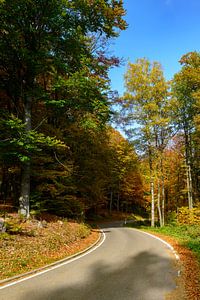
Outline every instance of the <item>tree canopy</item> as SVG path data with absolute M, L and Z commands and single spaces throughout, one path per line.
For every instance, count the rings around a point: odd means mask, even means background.
M 2 165 L 1 174 L 2 181 L 1 188 L 1 197 L 6 203 L 12 200 L 16 206 L 20 206 L 20 213 L 28 217 L 31 210 L 40 210 L 44 209 L 62 215 L 77 217 L 90 210 L 96 211 L 99 206 L 106 206 L 110 199 L 110 187 L 113 187 L 113 206 L 124 209 L 125 196 L 119 198 L 127 173 L 136 171 L 134 149 L 128 161 L 123 157 L 127 155 L 126 143 L 122 142 L 122 153 L 117 150 L 110 140 L 112 135 L 107 123 L 110 117 L 110 101 L 112 96 L 109 83 L 108 72 L 111 67 L 116 66 L 120 63 L 118 58 L 107 55 L 107 43 L 110 39 L 118 36 L 121 30 L 125 30 L 127 25 L 123 18 L 125 14 L 122 1 L 59 1 L 55 0 L 45 1 L 29 1 L 19 0 L 12 2 L 4 0 L 1 4 L 1 32 L 3 37 L 0 44 L 1 52 L 0 58 L 1 62 L 2 88 L 0 109 L 2 117 L 1 122 L 1 161 Z M 123 171 L 121 175 L 120 166 L 114 166 L 114 156 L 118 161 L 119 165 L 123 161 Z M 130 184 L 129 191 L 135 189 L 134 180 Z

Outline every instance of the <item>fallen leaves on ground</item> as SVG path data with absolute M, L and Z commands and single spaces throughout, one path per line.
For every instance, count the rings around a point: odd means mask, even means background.
M 177 279 L 177 288 L 172 294 L 167 297 L 167 299 L 176 300 L 199 300 L 200 298 L 200 267 L 197 259 L 193 253 L 188 249 L 181 245 L 173 238 L 163 235 L 156 233 L 153 234 L 165 240 L 172 245 L 174 249 L 178 254 L 180 258 L 179 266 L 181 272 L 181 276 Z
M 66 257 L 74 254 L 85 249 L 94 243 L 98 239 L 99 235 L 98 230 L 93 230 L 85 224 L 79 224 L 74 222 L 58 221 L 46 223 L 45 228 L 36 228 L 32 229 L 32 235 L 21 234 L 11 235 L 5 234 L 0 236 L 0 280 L 1 280 L 39 268 Z

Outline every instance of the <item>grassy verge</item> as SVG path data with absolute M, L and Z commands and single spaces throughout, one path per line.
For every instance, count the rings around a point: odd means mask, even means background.
M 74 254 L 85 249 L 92 244 L 98 239 L 98 232 L 84 224 L 80 224 L 73 222 L 63 221 L 57 220 L 59 221 L 46 222 L 44 227 L 41 228 L 32 224 L 29 226 L 28 230 L 13 234 L 3 233 L 0 234 L 0 280 L 2 280 L 17 275 L 39 268 L 66 257 Z
M 182 246 L 186 247 L 192 251 L 197 257 L 199 262 L 200 262 L 200 226 L 196 225 L 183 225 L 179 226 L 166 226 L 161 228 L 157 228 L 151 229 L 153 228 L 148 228 L 148 230 L 166 235 L 175 238 Z
M 200 299 L 200 226 L 196 225 L 191 225 L 167 226 L 160 228 L 152 228 L 148 226 L 144 226 L 143 221 L 137 221 L 127 225 L 130 227 L 135 227 L 152 233 L 160 237 L 170 243 L 174 248 L 180 257 L 181 271 L 181 276 L 177 280 L 177 286 L 176 290 L 169 295 L 167 299 L 173 300 L 177 300 L 181 299 L 186 300 L 195 300 Z
M 161 228 L 159 227 L 155 227 L 153 228 L 149 226 L 145 226 L 144 227 L 143 222 L 134 222 L 130 224 L 128 224 L 128 226 L 133 227 L 135 227 L 146 230 L 156 233 L 172 237 L 176 239 L 179 243 L 181 245 L 191 250 L 197 257 L 199 262 L 200 262 L 200 226 L 196 225 L 186 225 L 172 226 L 168 225 Z

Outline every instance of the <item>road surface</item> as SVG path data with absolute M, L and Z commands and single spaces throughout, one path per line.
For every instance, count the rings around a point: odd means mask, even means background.
M 142 232 L 129 228 L 121 227 L 119 223 L 115 223 L 115 225 L 108 225 L 103 227 L 105 238 L 104 242 L 97 248 L 88 254 L 81 257 L 42 274 L 35 276 L 13 285 L 6 287 L 0 289 L 0 299 L 3 300 L 161 300 L 176 287 L 175 282 L 177 271 L 175 267 L 175 259 L 173 255 L 166 245 L 160 241 Z

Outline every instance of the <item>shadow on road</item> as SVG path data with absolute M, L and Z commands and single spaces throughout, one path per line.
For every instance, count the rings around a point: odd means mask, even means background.
M 170 292 L 175 287 L 174 280 L 174 274 L 167 272 L 163 272 L 163 270 L 168 269 L 172 262 L 170 259 L 162 258 L 150 252 L 143 251 L 139 253 L 139 254 L 124 261 L 116 267 L 115 264 L 106 264 L 102 259 L 90 266 L 89 272 L 84 279 L 73 284 L 70 282 L 69 278 L 65 277 L 59 282 L 56 291 L 54 286 L 43 286 L 43 290 L 30 290 L 21 300 L 67 300 L 147 300 L 159 300 L 164 299 L 162 295 L 166 292 Z

